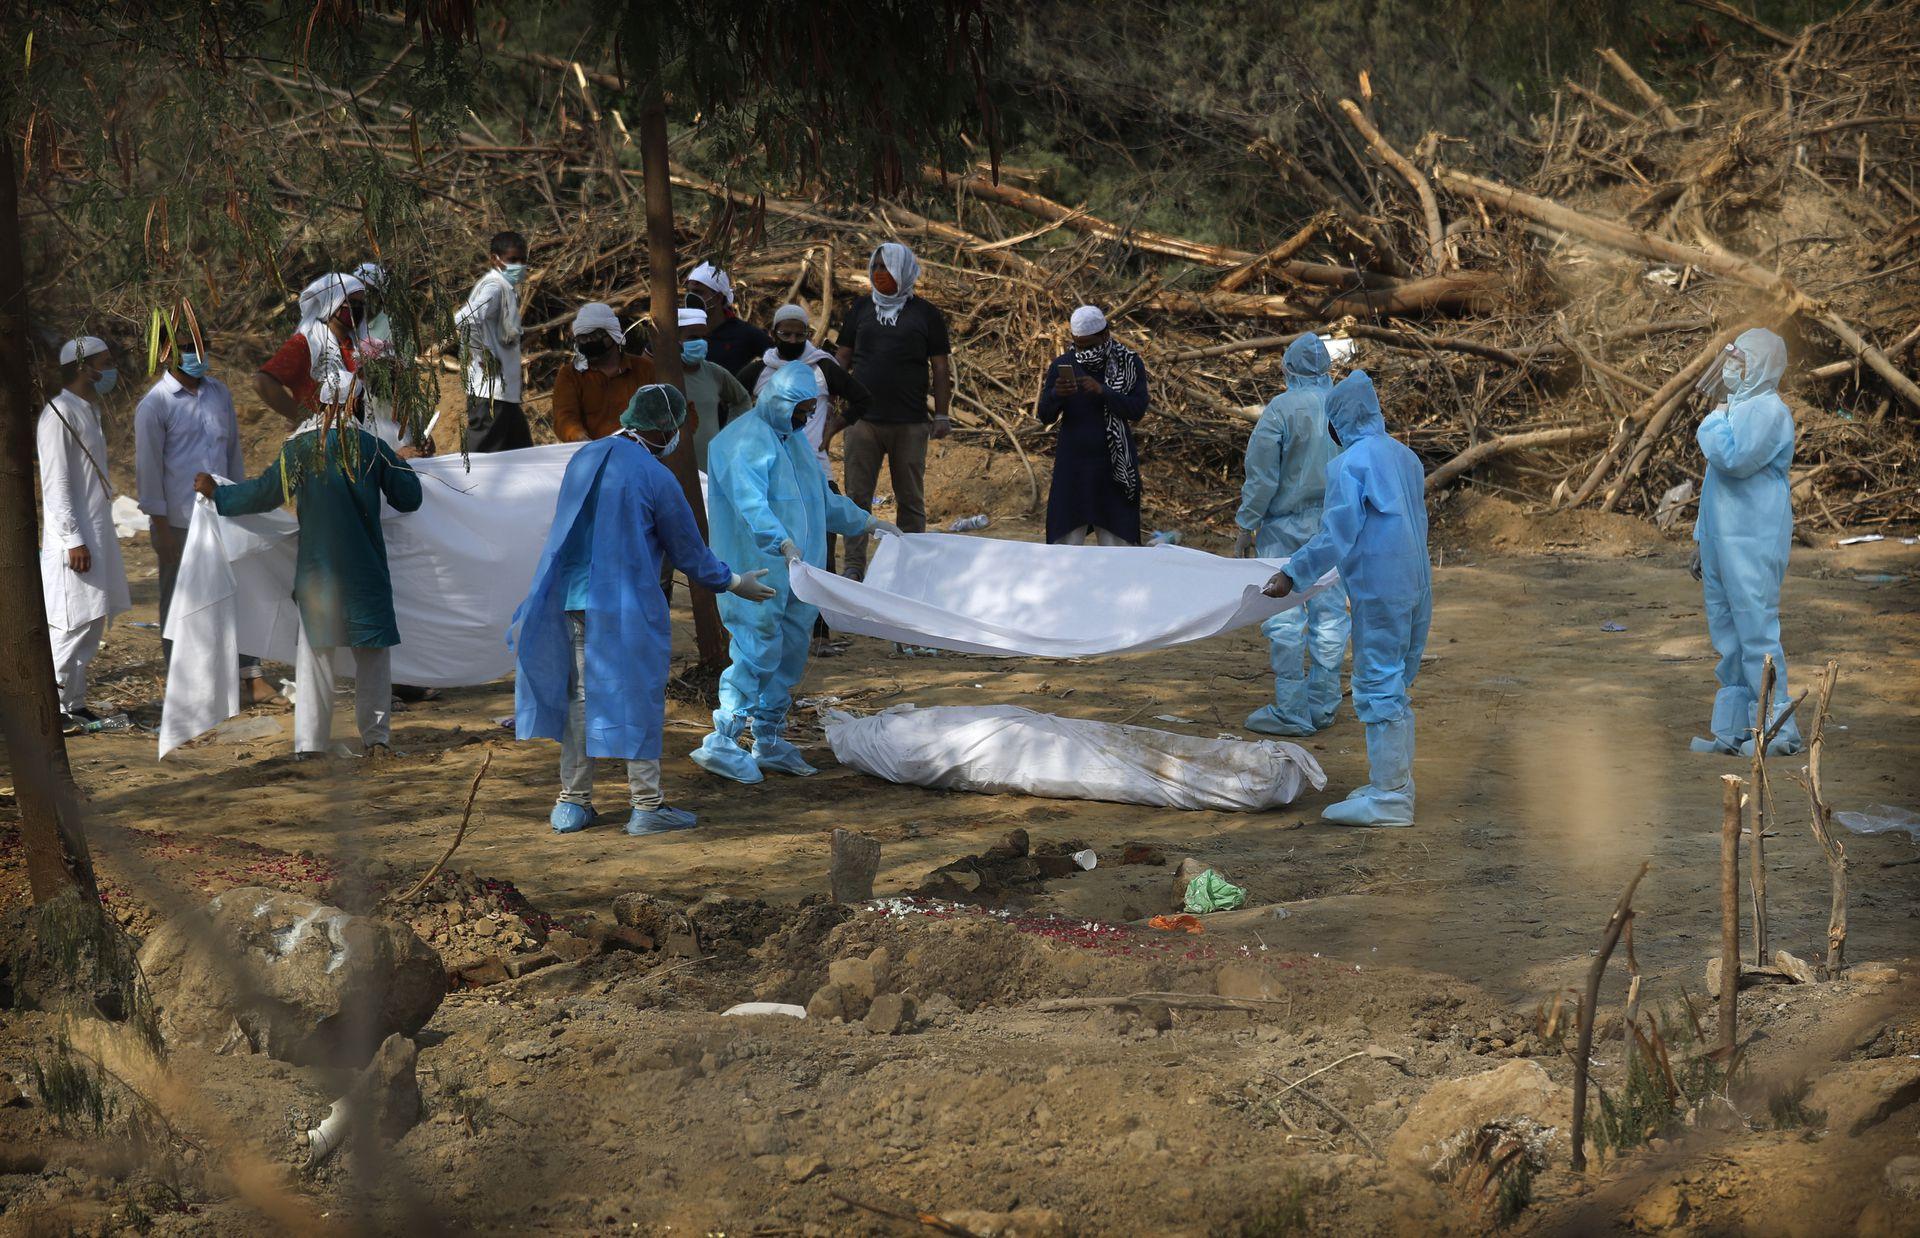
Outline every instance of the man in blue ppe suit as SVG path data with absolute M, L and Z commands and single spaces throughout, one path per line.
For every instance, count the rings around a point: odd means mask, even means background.
M 620 431 L 582 446 L 571 459 L 562 482 L 553 523 L 527 597 L 514 615 L 508 638 L 516 651 L 516 732 L 518 739 L 549 738 L 561 740 L 561 792 L 549 821 L 562 835 L 583 829 L 596 818 L 591 805 L 595 758 L 625 759 L 628 766 L 631 813 L 626 833 L 642 835 L 692 827 L 694 814 L 664 804 L 660 782 L 665 685 L 668 674 L 670 623 L 666 598 L 659 584 L 661 561 L 668 560 L 697 584 L 753 603 L 774 596 L 758 571 L 738 576 L 706 547 L 678 482 L 658 458 L 675 450 L 687 412 L 685 397 L 672 386 L 640 387 L 622 414 Z
M 803 430 L 821 394 L 811 367 L 783 366 L 762 390 L 754 408 L 730 421 L 709 444 L 708 507 L 710 540 L 716 552 L 741 568 L 765 569 L 776 598 L 762 607 L 725 595 L 718 602 L 730 637 L 730 664 L 721 677 L 714 729 L 691 757 L 704 770 L 745 783 L 760 782 L 766 769 L 802 776 L 816 772 L 782 735 L 793 691 L 805 670 L 817 609 L 792 596 L 788 565 L 801 560 L 817 568 L 825 563 L 827 535 L 858 536 L 875 531 L 898 535 L 898 527 L 871 516 L 851 500 L 832 491 Z M 750 721 L 754 749 L 750 756 L 738 742 Z
M 1355 710 L 1365 727 L 1371 782 L 1323 811 L 1323 819 L 1344 825 L 1411 826 L 1414 812 L 1414 715 L 1408 699 L 1426 641 L 1432 608 L 1423 469 L 1415 454 L 1388 435 L 1373 384 L 1365 371 L 1356 371 L 1334 387 L 1327 406 L 1332 427 L 1344 449 L 1327 466 L 1324 514 L 1319 532 L 1290 557 L 1286 570 L 1274 576 L 1263 591 L 1280 598 L 1337 567 L 1347 587 L 1352 611 L 1353 661 L 1351 680 Z
M 1301 548 L 1320 529 L 1328 463 L 1340 452 L 1329 432 L 1325 405 L 1332 386 L 1329 355 L 1322 339 L 1309 332 L 1289 344 L 1282 358 L 1288 387 L 1269 402 L 1252 433 L 1246 452 L 1242 501 L 1235 520 L 1240 528 L 1235 548 L 1236 557 L 1285 558 Z M 1336 583 L 1307 602 L 1263 622 L 1275 679 L 1275 699 L 1246 718 L 1247 729 L 1273 735 L 1308 736 L 1331 724 L 1341 697 L 1339 673 L 1350 629 L 1345 583 Z
M 1702 582 L 1710 638 L 1720 658 L 1715 671 L 1719 684 L 1711 717 L 1712 738 L 1692 740 L 1694 752 L 1751 753 L 1765 656 L 1771 654 L 1777 672 L 1770 718 L 1779 720 L 1787 704 L 1787 668 L 1780 639 L 1779 602 L 1793 533 L 1789 472 L 1795 443 L 1792 413 L 1775 392 L 1786 366 L 1785 342 L 1772 331 L 1757 327 L 1738 336 L 1721 369 L 1729 399 L 1704 418 L 1695 436 L 1707 463 L 1694 534 L 1697 545 L 1694 573 Z M 1801 736 L 1790 717 L 1769 746 L 1770 753 L 1794 753 L 1801 749 Z

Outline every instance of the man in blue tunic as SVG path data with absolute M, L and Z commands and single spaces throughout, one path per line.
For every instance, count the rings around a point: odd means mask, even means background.
M 1291 556 L 1286 570 L 1275 575 L 1263 591 L 1278 598 L 1315 581 L 1336 566 L 1348 589 L 1352 609 L 1353 665 L 1351 679 L 1355 711 L 1365 725 L 1370 781 L 1323 811 L 1323 820 L 1349 825 L 1410 826 L 1414 811 L 1414 717 L 1409 695 L 1425 645 L 1432 610 L 1423 469 L 1416 455 L 1388 434 L 1371 378 L 1357 370 L 1333 388 L 1327 407 L 1332 427 L 1344 449 L 1327 466 L 1324 511 L 1320 530 Z
M 817 608 L 796 599 L 791 592 L 788 565 L 803 561 L 816 568 L 824 565 L 828 532 L 850 537 L 875 532 L 899 535 L 898 527 L 873 517 L 847 497 L 832 492 L 803 429 L 822 395 L 811 367 L 784 365 L 762 390 L 754 408 L 729 422 L 709 445 L 708 517 L 712 545 L 729 563 L 763 570 L 777 595 L 772 603 L 756 607 L 735 596 L 720 596 L 719 607 L 730 636 L 730 664 L 721 676 L 714 728 L 691 758 L 707 771 L 747 784 L 762 781 L 765 769 L 803 776 L 817 772 L 783 735 L 793 690 L 805 671 Z M 749 756 L 738 741 L 751 723 L 754 750 Z
M 1288 387 L 1268 403 L 1251 435 L 1245 457 L 1245 476 L 1237 523 L 1236 557 L 1287 558 L 1319 531 L 1326 488 L 1326 466 L 1340 450 L 1329 433 L 1326 405 L 1331 386 L 1329 353 L 1319 335 L 1309 332 L 1290 343 L 1282 359 Z M 1341 699 L 1339 672 L 1350 632 L 1345 582 L 1337 582 L 1301 606 L 1281 612 L 1261 624 L 1270 644 L 1270 661 L 1274 674 L 1274 700 L 1245 719 L 1248 730 L 1284 736 L 1309 736 L 1331 724 Z
M 659 585 L 663 558 L 701 587 L 760 603 L 775 593 L 760 580 L 765 570 L 737 575 L 705 546 L 679 483 L 659 459 L 677 448 L 688 405 L 680 390 L 656 383 L 637 390 L 621 417 L 621 431 L 582 446 L 571 459 L 562 481 L 553 523 L 527 596 L 514 615 L 507 641 L 516 649 L 516 732 L 518 739 L 545 738 L 561 740 L 561 792 L 549 818 L 555 833 L 574 833 L 593 823 L 594 758 L 624 759 L 627 763 L 631 811 L 626 833 L 644 835 L 695 826 L 695 814 L 665 804 L 660 783 L 665 687 L 669 669 L 670 622 L 666 597 Z
M 301 617 L 296 659 L 295 752 L 298 758 L 329 751 L 334 699 L 334 654 L 338 647 L 350 647 L 354 663 L 356 719 L 367 756 L 388 755 L 392 704 L 391 647 L 399 643 L 381 516 L 381 499 L 401 514 L 418 510 L 423 498 L 419 475 L 387 444 L 362 427 L 363 391 L 348 373 L 335 374 L 320 390 L 321 411 L 300 424 L 266 472 L 247 482 L 219 486 L 207 472 L 196 475 L 194 489 L 211 500 L 222 517 L 264 513 L 291 502 L 300 526 L 293 594 Z
M 1776 675 L 1769 719 L 1781 719 L 1787 706 L 1787 668 L 1780 636 L 1779 603 L 1792 538 L 1791 467 L 1794 445 L 1794 418 L 1776 390 L 1786 367 L 1786 344 L 1773 331 L 1758 327 L 1738 335 L 1721 368 L 1729 398 L 1703 420 L 1695 436 L 1707 463 L 1694 535 L 1697 547 L 1694 575 L 1702 581 L 1709 634 L 1719 659 L 1710 738 L 1695 738 L 1694 752 L 1752 753 L 1765 658 L 1773 656 Z M 1796 753 L 1803 744 L 1796 723 L 1789 716 L 1767 748 L 1772 753 Z
M 1090 536 L 1103 546 L 1139 545 L 1141 484 L 1131 426 L 1147 412 L 1149 397 L 1146 368 L 1139 356 L 1113 339 L 1103 311 L 1091 305 L 1078 307 L 1071 316 L 1072 348 L 1049 365 L 1035 411 L 1042 424 L 1060 423 L 1048 504 L 1046 538 L 1049 543 L 1083 544 Z

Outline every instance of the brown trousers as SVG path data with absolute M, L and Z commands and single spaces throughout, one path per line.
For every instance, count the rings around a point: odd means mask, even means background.
M 877 423 L 861 419 L 842 433 L 844 482 L 848 498 L 870 512 L 883 458 L 888 463 L 897 517 L 895 522 L 904 534 L 926 531 L 925 476 L 931 422 Z M 868 536 L 848 537 L 844 575 L 855 580 L 862 579 L 867 564 Z

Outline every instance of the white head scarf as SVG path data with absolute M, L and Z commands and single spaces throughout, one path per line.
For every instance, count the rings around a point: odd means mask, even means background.
M 1095 335 L 1107 328 L 1108 320 L 1100 308 L 1090 305 L 1082 305 L 1073 311 L 1070 318 L 1070 330 L 1074 336 L 1083 338 Z
M 686 279 L 691 283 L 700 283 L 714 289 L 722 295 L 728 305 L 734 304 L 734 291 L 732 283 L 726 272 L 709 262 L 703 262 L 692 270 Z
M 887 242 L 875 249 L 869 264 L 869 275 L 877 267 L 884 265 L 895 281 L 897 288 L 893 294 L 884 294 L 875 289 L 871 293 L 877 320 L 884 325 L 895 325 L 900 311 L 911 296 L 920 271 L 920 264 L 910 248 L 899 242 Z
M 358 276 L 337 272 L 333 272 L 318 277 L 303 289 L 299 297 L 301 324 L 303 328 L 310 322 L 325 322 L 331 319 L 352 294 L 365 291 L 365 284 Z
M 110 347 L 101 339 L 90 335 L 69 340 L 62 346 L 59 356 L 60 364 L 64 365 L 87 359 L 108 351 Z
M 610 305 L 602 302 L 590 302 L 582 305 L 572 321 L 571 332 L 575 338 L 597 331 L 604 331 L 611 335 L 617 345 L 624 347 L 626 340 L 623 328 L 617 315 Z M 573 366 L 578 371 L 584 371 L 589 368 L 589 363 L 584 355 L 576 349 L 574 353 Z
M 376 262 L 367 261 L 354 268 L 352 275 L 369 288 L 384 289 L 388 279 L 388 270 Z
M 797 320 L 804 326 L 810 326 L 810 316 L 805 307 L 796 303 L 787 303 L 778 308 L 772 316 L 772 325 L 777 326 L 784 321 Z
M 693 307 L 680 307 L 677 313 L 677 325 L 682 327 L 693 325 L 708 325 L 709 319 L 705 310 Z

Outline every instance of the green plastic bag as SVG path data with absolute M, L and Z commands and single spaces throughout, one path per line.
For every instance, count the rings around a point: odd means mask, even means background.
M 1214 870 L 1207 869 L 1189 883 L 1185 892 L 1184 911 L 1195 914 L 1234 910 L 1246 904 L 1246 890 L 1228 882 Z

